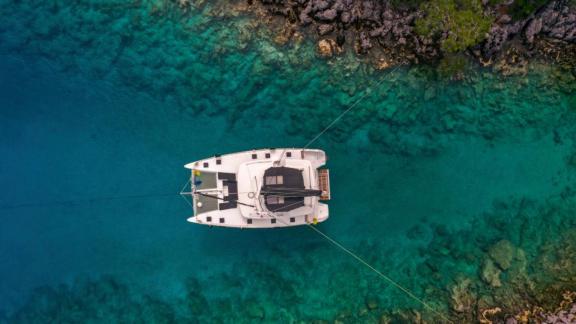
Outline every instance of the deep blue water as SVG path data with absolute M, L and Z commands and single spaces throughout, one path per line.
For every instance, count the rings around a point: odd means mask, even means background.
M 291 76 L 271 70 L 253 72 L 252 67 L 259 64 L 251 49 L 241 55 L 225 55 L 220 60 L 203 60 L 201 51 L 188 58 L 199 76 L 188 79 L 189 96 L 206 107 L 203 111 L 187 109 L 179 93 L 164 90 L 173 84 L 156 76 L 169 68 L 151 63 L 149 72 L 137 75 L 141 86 L 115 78 L 128 70 L 124 62 L 110 67 L 112 78 L 69 67 L 65 61 L 75 57 L 81 62 L 98 57 L 83 53 L 61 54 L 51 58 L 8 48 L 0 56 L 0 219 L 0 306 L 9 311 L 19 308 L 35 286 L 71 283 L 79 277 L 97 278 L 108 273 L 136 290 L 169 298 L 183 295 L 183 281 L 190 276 L 200 278 L 207 296 L 226 296 L 228 287 L 217 278 L 222 272 L 248 280 L 245 289 L 259 284 L 248 277 L 254 262 L 277 269 L 286 278 L 308 282 L 300 297 L 313 301 L 324 300 L 326 292 L 337 291 L 322 307 L 301 305 L 306 315 L 330 318 L 343 304 L 356 300 L 355 286 L 364 291 L 378 280 L 307 228 L 248 231 L 202 227 L 185 222 L 191 209 L 177 194 L 188 178 L 184 164 L 210 155 L 262 147 L 302 146 L 353 99 L 324 85 L 325 62 L 313 61 L 311 67 L 291 70 Z M 434 223 L 455 229 L 490 233 L 490 228 L 470 228 L 470 223 L 493 211 L 495 202 L 523 197 L 540 203 L 574 185 L 575 169 L 567 162 L 574 153 L 572 91 L 544 89 L 537 77 L 498 81 L 484 74 L 471 84 L 439 85 L 432 100 L 420 99 L 424 77 L 409 69 L 402 69 L 384 90 L 375 91 L 337 133 L 323 137 L 315 145 L 329 154 L 334 198 L 330 203 L 330 219 L 319 228 L 383 268 L 392 277 L 425 296 L 424 282 L 431 279 L 416 272 L 418 261 L 429 253 L 415 247 L 435 235 L 428 230 L 405 232 Z M 411 302 L 390 287 L 377 291 L 387 307 L 400 307 Z M 296 263 L 307 269 L 299 276 L 289 271 Z M 273 277 L 260 280 L 275 294 Z M 393 120 L 385 118 L 391 106 L 400 111 Z M 367 80 L 366 74 L 352 72 L 359 85 Z M 464 274 L 476 272 L 470 265 L 461 269 Z M 374 128 L 384 137 L 374 141 Z M 225 69 L 236 69 L 234 73 L 221 75 Z M 351 285 L 338 288 L 339 279 Z M 145 51 L 133 54 L 149 59 Z M 497 233 L 487 241 L 503 239 Z M 277 306 L 266 304 L 271 314 Z M 424 117 L 410 117 L 414 110 Z M 426 147 L 433 148 L 434 154 L 426 154 Z

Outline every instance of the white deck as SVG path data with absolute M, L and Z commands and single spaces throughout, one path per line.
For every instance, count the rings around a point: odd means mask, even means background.
M 219 210 L 212 210 L 204 212 L 196 204 L 194 210 L 195 215 L 187 219 L 194 223 L 215 226 L 246 228 L 263 228 L 295 226 L 325 221 L 328 217 L 328 205 L 319 202 L 319 197 L 304 197 L 304 206 L 289 211 L 270 213 L 264 206 L 263 199 L 258 193 L 262 184 L 264 171 L 273 166 L 274 161 L 278 160 L 284 150 L 283 166 L 302 170 L 303 174 L 304 184 L 307 189 L 318 189 L 318 168 L 324 166 L 326 162 L 326 154 L 320 150 L 310 150 L 276 148 L 278 149 L 260 149 L 211 157 L 184 165 L 193 172 L 208 173 L 235 173 L 237 183 L 238 205 L 234 208 Z M 222 180 L 216 180 L 216 188 L 199 191 L 222 198 L 232 193 L 227 192 Z

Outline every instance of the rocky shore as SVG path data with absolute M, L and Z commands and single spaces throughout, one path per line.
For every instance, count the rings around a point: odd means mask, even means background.
M 316 34 L 319 54 L 325 57 L 336 55 L 346 49 L 355 51 L 359 55 L 367 55 L 375 58 L 384 67 L 400 63 L 418 63 L 424 61 L 434 61 L 456 52 L 464 53 L 487 66 L 504 61 L 509 64 L 520 65 L 527 59 L 536 58 L 555 61 L 565 61 L 576 54 L 576 9 L 573 2 L 559 0 L 546 2 L 536 1 L 492 0 L 455 2 L 415 1 L 335 0 L 259 0 L 269 14 L 282 17 L 295 28 L 303 28 Z

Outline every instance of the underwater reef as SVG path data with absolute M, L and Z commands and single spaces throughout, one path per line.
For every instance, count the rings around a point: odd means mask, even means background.
M 156 297 L 133 288 L 110 276 L 93 279 L 80 279 L 70 285 L 37 288 L 21 308 L 0 321 L 8 323 L 65 323 L 82 322 L 133 323 L 137 322 L 160 323 L 371 323 L 441 323 L 442 319 L 412 301 L 367 270 L 329 246 L 315 244 L 306 248 L 308 253 L 299 253 L 278 245 L 274 254 L 276 259 L 263 261 L 251 260 L 235 265 L 230 273 L 224 272 L 203 279 L 192 276 L 183 284 L 181 296 L 170 299 Z M 576 307 L 576 220 L 573 216 L 576 209 L 576 190 L 567 187 L 561 194 L 541 202 L 519 197 L 496 202 L 492 211 L 474 218 L 469 224 L 457 229 L 449 229 L 444 225 L 424 222 L 409 230 L 406 235 L 413 244 L 411 248 L 400 251 L 378 245 L 378 241 L 366 241 L 352 248 L 358 253 L 420 296 L 446 317 L 456 323 L 573 323 Z
M 325 135 L 333 142 L 342 142 L 348 139 L 350 132 L 356 131 L 385 152 L 410 156 L 435 154 L 442 151 L 444 143 L 455 136 L 472 134 L 494 142 L 504 138 L 532 137 L 536 140 L 553 132 L 560 142 L 565 135 L 565 126 L 574 124 L 576 69 L 567 66 L 525 65 L 515 68 L 513 75 L 507 77 L 470 66 L 452 72 L 452 66 L 402 68 L 394 71 L 382 71 L 358 61 L 353 55 L 344 55 L 327 63 L 317 54 L 314 43 L 293 35 L 288 39 L 278 39 L 278 30 L 271 28 L 265 20 L 255 18 L 252 8 L 247 2 L 107 1 L 77 1 L 73 7 L 57 1 L 21 1 L 1 0 L 0 10 L 5 18 L 0 21 L 0 53 L 16 53 L 33 59 L 48 60 L 57 69 L 128 87 L 167 102 L 176 102 L 186 114 L 226 115 L 232 127 L 242 120 L 251 118 L 288 120 L 287 133 L 308 138 L 323 128 L 326 123 L 367 92 L 371 93 L 340 123 Z M 463 75 L 461 82 L 453 82 L 448 76 L 456 74 Z
M 518 0 L 503 1 L 495 0 L 486 1 L 474 0 L 426 0 L 398 1 L 312 0 L 290 1 L 260 0 L 270 15 L 283 17 L 295 33 L 301 26 L 317 34 L 318 50 L 321 55 L 327 57 L 341 53 L 345 48 L 361 55 L 370 54 L 380 66 L 387 67 L 401 63 L 416 63 L 436 60 L 454 53 L 464 53 L 485 65 L 491 65 L 496 62 L 514 65 L 525 64 L 526 60 L 534 58 L 551 62 L 570 61 L 573 66 L 576 37 L 576 10 L 572 1 Z

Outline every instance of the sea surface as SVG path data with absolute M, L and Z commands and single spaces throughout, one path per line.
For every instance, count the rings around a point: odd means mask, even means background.
M 239 4 L 201 3 L 183 9 L 169 1 L 0 1 L 0 228 L 0 308 L 8 322 L 165 322 L 191 320 L 201 322 L 287 322 L 340 319 L 344 322 L 369 322 L 422 306 L 306 227 L 263 230 L 212 228 L 186 223 L 191 208 L 178 194 L 190 175 L 182 165 L 207 156 L 265 147 L 302 147 L 358 98 L 365 98 L 312 146 L 328 152 L 332 187 L 329 220 L 317 227 L 443 313 L 453 312 L 451 288 L 469 277 L 478 296 L 516 285 L 503 271 L 501 288 L 482 275 L 490 248 L 503 239 L 524 252 L 530 265 L 542 259 L 544 245 L 550 247 L 574 227 L 576 166 L 576 71 L 534 63 L 528 74 L 506 77 L 472 65 L 464 81 L 448 81 L 426 66 L 378 70 L 349 53 L 330 59 L 318 59 L 313 43 L 305 38 L 278 45 L 273 38 L 274 29 L 262 23 Z M 543 288 L 561 282 L 535 265 L 526 271 Z M 563 281 L 567 290 L 575 281 Z M 575 271 L 566 269 L 573 279 Z

